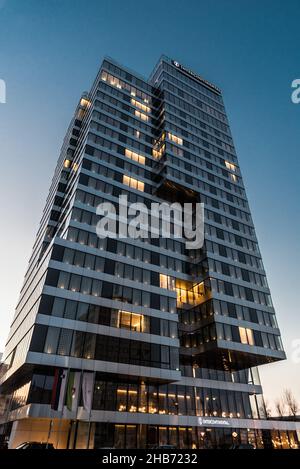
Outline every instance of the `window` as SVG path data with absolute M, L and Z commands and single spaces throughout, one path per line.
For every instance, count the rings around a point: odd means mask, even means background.
M 118 323 L 117 327 L 122 328 L 128 329 L 133 331 L 142 332 L 144 331 L 144 316 L 139 314 L 119 310 L 118 315 Z
M 84 346 L 83 353 L 83 358 L 88 359 L 92 359 L 94 358 L 96 342 L 96 334 L 88 333 L 86 333 L 85 336 Z
M 239 331 L 241 343 L 243 344 L 254 345 L 253 331 L 251 329 L 247 328 L 239 327 Z
M 144 104 L 139 101 L 138 101 L 133 98 L 131 100 L 131 104 L 139 109 L 144 112 L 149 113 L 151 112 L 151 108 L 148 106 Z
M 119 89 L 122 89 L 121 80 L 109 74 L 106 73 L 108 72 L 102 72 L 101 78 L 103 81 L 107 81 L 111 86 L 114 86 Z
M 64 161 L 64 167 L 66 168 L 70 168 L 71 164 L 71 161 L 67 159 Z
M 95 296 L 101 296 L 102 286 L 102 281 L 94 279 L 93 278 L 92 285 L 92 295 Z
M 145 164 L 145 157 L 141 155 L 126 148 L 125 151 L 125 156 L 131 159 L 140 163 L 141 164 Z
M 80 290 L 80 284 L 81 278 L 80 276 L 75 274 L 71 274 L 69 289 L 72 291 L 77 292 L 81 291 Z
M 183 145 L 183 139 L 169 132 L 168 133 L 168 138 L 169 140 L 174 142 L 179 145 Z
M 91 291 L 92 281 L 92 279 L 88 277 L 83 277 L 82 280 L 81 288 L 81 292 L 86 295 L 89 295 Z
M 160 159 L 163 155 L 165 151 L 165 144 L 164 144 L 158 148 L 157 147 L 152 149 L 152 156 L 156 159 Z
M 78 331 L 74 331 L 72 345 L 71 352 L 71 356 L 80 358 L 82 357 L 82 353 L 84 341 L 84 332 Z
M 63 317 L 65 305 L 65 300 L 61 298 L 55 297 L 52 310 L 52 315 L 55 316 L 59 317 Z
M 60 330 L 59 328 L 51 327 L 49 327 L 48 330 L 44 348 L 44 353 L 51 354 L 56 354 L 57 347 Z
M 69 355 L 71 346 L 72 336 L 73 331 L 69 329 L 61 329 L 57 353 L 58 355 L 62 355 L 64 356 Z
M 225 161 L 225 164 L 226 168 L 232 171 L 236 171 L 236 166 L 233 164 L 227 161 Z
M 91 103 L 90 102 L 87 98 L 83 97 L 82 97 L 80 101 L 80 105 L 83 107 L 90 107 Z
M 70 277 L 69 273 L 62 271 L 61 271 L 59 275 L 58 285 L 57 283 L 58 288 L 64 289 L 68 289 L 69 277 Z
M 124 184 L 132 188 L 142 191 L 144 191 L 144 182 L 138 181 L 138 180 L 133 178 L 126 175 L 123 175 L 123 184 Z
M 76 301 L 71 300 L 67 300 L 64 314 L 64 318 L 71 319 L 75 319 L 76 315 L 77 304 Z
M 135 110 L 135 116 L 139 118 L 144 121 L 148 121 L 149 120 L 149 116 L 145 114 L 140 112 L 141 111 Z
M 164 288 L 173 291 L 175 291 L 175 280 L 174 278 L 164 274 L 160 274 L 160 288 Z
M 245 290 L 245 296 L 247 301 L 249 301 L 253 302 L 254 300 L 253 293 L 251 289 L 247 288 L 243 289 Z

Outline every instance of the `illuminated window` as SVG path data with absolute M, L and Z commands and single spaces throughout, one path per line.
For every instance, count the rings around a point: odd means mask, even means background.
M 103 81 L 107 81 L 107 76 L 108 76 L 107 72 L 103 71 L 102 70 L 101 78 Z
M 101 76 L 102 81 L 106 82 L 112 86 L 114 86 L 117 88 L 126 90 L 126 91 L 130 92 L 131 96 L 137 97 L 141 99 L 146 103 L 149 103 L 149 97 L 142 91 L 131 86 L 131 85 L 124 81 L 110 74 L 105 71 L 102 71 Z
M 71 164 L 71 161 L 67 159 L 64 161 L 64 167 L 66 168 L 70 168 Z
M 152 154 L 155 159 L 160 159 L 163 155 L 165 151 L 165 144 L 163 144 L 159 149 L 155 148 L 152 149 Z
M 144 112 L 149 113 L 151 112 L 151 108 L 145 104 L 144 104 L 137 100 L 133 98 L 131 100 L 131 104 L 138 108 L 139 109 Z
M 181 281 L 178 283 L 176 283 L 177 303 L 177 307 L 181 307 L 183 303 L 184 304 L 197 305 L 202 303 L 210 298 L 210 290 L 205 286 L 204 282 L 197 284 L 193 284 L 189 282 Z
M 81 106 L 85 108 L 86 108 L 90 107 L 91 103 L 88 99 L 83 97 L 82 99 L 81 97 L 80 104 Z
M 131 159 L 140 163 L 141 164 L 145 164 L 145 157 L 139 154 L 128 149 L 125 149 L 125 156 Z
M 149 116 L 140 112 L 141 111 L 135 110 L 135 116 L 144 121 L 148 121 L 149 120 Z
M 239 327 L 239 331 L 241 343 L 243 344 L 254 345 L 253 331 L 251 329 L 247 328 Z
M 232 171 L 236 171 L 236 166 L 232 163 L 229 162 L 225 160 L 225 165 L 227 168 L 228 169 Z
M 123 184 L 125 184 L 130 187 L 136 189 L 140 191 L 144 191 L 144 182 L 138 181 L 138 180 L 133 178 L 126 175 L 123 175 Z
M 173 291 L 175 290 L 175 280 L 174 278 L 164 274 L 160 274 L 160 288 L 164 288 Z
M 183 139 L 169 132 L 168 135 L 168 139 L 179 145 L 183 145 Z
M 238 181 L 237 180 L 237 176 L 234 174 L 230 173 L 231 180 L 234 182 Z
M 119 310 L 118 313 L 118 327 L 128 329 L 133 331 L 142 332 L 144 331 L 144 316 L 139 314 Z
M 111 75 L 104 71 L 103 71 L 101 75 L 101 79 L 104 81 L 108 82 L 111 85 L 116 87 L 120 89 L 122 89 L 121 80 Z
M 75 173 L 77 171 L 79 166 L 78 163 L 73 163 L 73 164 L 72 168 Z
M 117 408 L 119 412 L 123 412 L 126 411 L 127 407 L 127 387 L 125 386 L 123 387 L 119 387 L 117 390 Z

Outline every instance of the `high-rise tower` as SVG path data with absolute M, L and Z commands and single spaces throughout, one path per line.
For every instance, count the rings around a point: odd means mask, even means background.
M 161 57 L 150 78 L 146 80 L 109 58 L 104 59 L 91 91 L 81 97 L 65 138 L 55 172 L 7 342 L 2 370 L 2 393 L 10 398 L 2 419 L 2 430 L 10 435 L 10 446 L 14 447 L 24 441 L 48 441 L 61 448 L 140 447 L 169 444 L 182 448 L 230 446 L 234 441 L 249 442 L 257 447 L 297 445 L 295 423 L 267 421 L 257 366 L 285 358 L 265 273 L 220 90 L 176 61 Z M 129 203 L 141 202 L 150 207 L 151 202 L 203 202 L 205 210 L 205 242 L 202 249 L 188 251 L 183 238 L 98 238 L 95 227 L 100 217 L 96 213 L 96 207 L 103 202 L 117 203 L 120 195 L 126 195 Z

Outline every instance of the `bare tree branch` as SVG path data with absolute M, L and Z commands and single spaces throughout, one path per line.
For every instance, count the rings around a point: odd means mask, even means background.
M 283 399 L 288 409 L 289 415 L 294 416 L 294 418 L 297 414 L 299 410 L 299 405 L 295 397 L 290 389 L 285 389 L 283 395 Z
M 285 405 L 282 399 L 281 400 L 280 398 L 275 401 L 275 408 L 277 412 L 278 416 L 283 417 L 285 412 Z
M 269 400 L 265 398 L 264 401 L 265 405 L 266 417 L 269 418 L 272 416 L 272 411 Z

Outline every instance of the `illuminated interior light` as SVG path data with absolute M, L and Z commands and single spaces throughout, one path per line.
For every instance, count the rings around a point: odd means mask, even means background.
M 151 108 L 148 106 L 135 99 L 132 98 L 131 100 L 131 104 L 139 109 L 144 112 L 149 113 L 151 112 Z
M 145 162 L 146 158 L 142 155 L 138 153 L 133 151 L 126 148 L 125 151 L 125 156 L 131 159 L 140 163 L 141 164 L 145 164 Z
M 135 116 L 144 121 L 148 121 L 149 120 L 149 116 L 137 110 L 135 110 Z
M 67 159 L 64 161 L 64 167 L 66 168 L 70 168 L 71 164 L 71 160 Z
M 130 177 L 126 175 L 123 175 L 123 184 L 124 184 L 130 187 L 138 190 L 143 192 L 144 190 L 144 182 L 138 180 L 134 178 Z
M 180 137 L 176 136 L 176 135 L 169 132 L 168 133 L 168 139 L 179 145 L 183 145 L 183 139 Z
M 229 162 L 225 160 L 225 165 L 227 168 L 228 169 L 235 172 L 236 170 L 236 166 L 232 163 Z

